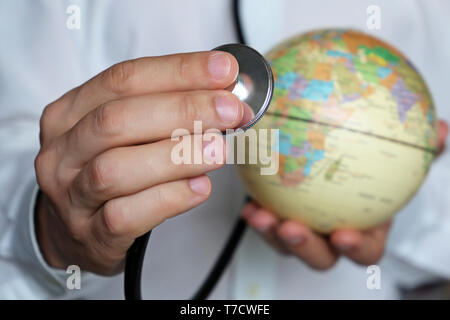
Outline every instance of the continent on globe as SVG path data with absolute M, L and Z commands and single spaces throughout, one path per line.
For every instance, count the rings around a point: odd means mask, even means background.
M 437 121 L 431 96 L 422 77 L 402 53 L 390 45 L 374 37 L 355 30 L 328 29 L 310 32 L 290 39 L 275 47 L 266 56 L 272 67 L 275 82 L 273 98 L 267 113 L 255 127 L 255 130 L 279 128 L 279 143 L 275 146 L 260 143 L 259 148 L 268 148 L 279 161 L 278 174 L 269 176 L 260 175 L 261 163 L 241 165 L 237 168 L 250 195 L 260 204 L 282 217 L 300 220 L 317 231 L 326 233 L 338 228 L 349 228 L 366 229 L 386 221 L 412 197 L 420 186 L 434 158 L 437 147 Z

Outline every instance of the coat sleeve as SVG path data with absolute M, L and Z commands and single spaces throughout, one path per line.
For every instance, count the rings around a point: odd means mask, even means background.
M 96 279 L 104 278 L 88 273 L 81 272 L 81 290 L 69 290 L 65 284 L 70 275 L 64 270 L 54 269 L 47 264 L 41 253 L 36 239 L 34 219 L 34 209 L 38 191 L 34 168 L 34 160 L 39 148 L 38 134 L 39 130 L 38 126 L 39 122 L 38 118 L 14 115 L 7 117 L 0 118 L 0 259 L 0 299 L 56 299 L 82 297 L 88 296 L 91 288 L 95 288 L 98 283 Z
M 0 297 L 8 299 L 23 298 L 41 298 L 58 295 L 63 293 L 62 273 L 49 269 L 42 257 L 36 239 L 34 229 L 34 205 L 38 189 L 35 177 L 33 162 L 38 149 L 39 143 L 37 139 L 38 133 L 38 120 L 33 117 L 24 117 L 13 115 L 1 118 L 0 135 L 0 191 L 0 241 Z
M 423 185 L 417 194 L 405 208 L 395 216 L 388 244 L 387 252 L 395 256 L 403 261 L 437 276 L 441 278 L 450 279 L 450 185 L 450 151 L 448 149 L 436 159 Z

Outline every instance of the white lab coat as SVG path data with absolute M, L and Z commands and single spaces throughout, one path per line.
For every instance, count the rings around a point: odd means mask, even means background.
M 122 298 L 122 275 L 110 278 L 83 273 L 81 290 L 68 290 L 66 284 L 67 274 L 62 270 L 54 270 L 44 262 L 35 238 L 33 219 L 33 208 L 36 192 L 33 160 L 38 150 L 39 117 L 45 105 L 114 63 L 131 58 L 210 49 L 222 44 L 237 41 L 231 11 L 231 3 L 227 0 L 103 1 L 6 0 L 0 2 L 0 191 L 0 298 Z M 317 298 L 356 298 L 367 299 L 396 298 L 398 285 L 413 286 L 430 279 L 450 277 L 450 215 L 448 195 L 450 191 L 450 156 L 447 151 L 437 160 L 424 186 L 415 198 L 395 219 L 386 256 L 380 263 L 382 274 L 381 290 L 368 290 L 366 269 L 342 258 L 330 271 L 316 272 L 297 259 L 278 255 L 251 230 L 247 232 L 232 264 L 221 280 L 211 298 L 286 298 L 290 299 Z M 242 0 L 244 27 L 249 44 L 263 52 L 288 36 L 310 29 L 331 26 L 351 26 L 372 33 L 395 45 L 408 55 L 422 73 L 431 88 L 440 117 L 450 121 L 450 109 L 446 104 L 450 99 L 450 91 L 445 87 L 450 65 L 446 59 L 450 54 L 450 32 L 446 25 L 450 4 L 447 0 L 420 1 L 396 0 L 298 1 Z M 143 290 L 145 298 L 187 298 L 195 290 L 214 260 L 239 212 L 243 199 L 244 191 L 231 165 L 210 174 L 213 182 L 213 194 L 207 202 L 188 213 L 169 220 L 154 230 L 143 271 Z M 366 30 L 366 7 L 376 4 L 381 8 L 381 30 Z M 81 28 L 72 30 L 66 28 L 67 6 L 77 4 L 81 10 Z

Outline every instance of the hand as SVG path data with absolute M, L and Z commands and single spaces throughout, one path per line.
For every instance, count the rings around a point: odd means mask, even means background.
M 448 124 L 443 120 L 439 120 L 438 125 L 438 155 L 442 153 L 445 149 L 446 145 L 446 141 L 448 134 L 449 129 L 448 128 Z
M 360 264 L 367 265 L 373 264 L 381 258 L 384 249 L 384 245 L 390 225 L 390 221 L 381 226 L 365 231 L 361 231 L 346 229 L 336 230 L 326 237 L 315 232 L 300 222 L 293 220 L 281 220 L 274 214 L 260 207 L 255 202 L 250 202 L 243 207 L 242 216 L 247 222 L 252 227 L 275 248 L 281 253 L 286 254 L 291 254 L 298 257 L 314 269 L 325 270 L 332 267 L 335 263 L 340 255 L 344 255 Z
M 53 267 L 64 268 L 71 264 L 78 264 L 81 269 L 107 275 L 122 271 L 125 253 L 135 239 L 161 223 L 166 219 L 199 205 L 207 199 L 211 190 L 209 178 L 203 173 L 220 168 L 224 164 L 174 164 L 171 160 L 171 150 L 179 142 L 170 140 L 173 129 L 186 128 L 192 133 L 195 120 L 202 121 L 203 130 L 214 128 L 221 130 L 237 127 L 250 111 L 235 96 L 223 89 L 231 85 L 237 76 L 238 68 L 237 61 L 229 54 L 215 51 L 136 59 L 115 65 L 74 89 L 46 107 L 41 118 L 41 149 L 35 161 L 36 175 L 41 192 L 36 209 L 36 231 L 41 250 L 48 263 Z M 202 151 L 211 154 L 211 144 Z
M 363 265 L 370 265 L 375 263 L 382 257 L 391 221 L 389 221 L 380 226 L 364 231 L 360 231 L 348 229 L 336 230 L 326 237 L 315 232 L 300 222 L 292 220 L 281 220 L 274 214 L 260 207 L 255 202 L 250 202 L 243 207 L 242 216 L 247 222 L 252 227 L 275 248 L 281 253 L 294 255 L 301 259 L 313 268 L 320 270 L 324 270 L 332 267 L 341 254 L 356 262 Z M 445 149 L 445 142 L 448 132 L 448 125 L 440 119 L 439 124 L 439 154 Z

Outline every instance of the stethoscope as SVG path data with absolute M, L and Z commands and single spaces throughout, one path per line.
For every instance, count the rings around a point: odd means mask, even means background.
M 256 123 L 263 115 L 269 106 L 273 90 L 273 78 L 271 68 L 265 59 L 255 50 L 245 45 L 246 41 L 244 36 L 240 17 L 239 0 L 233 0 L 233 17 L 235 24 L 239 44 L 231 44 L 220 46 L 214 49 L 230 53 L 237 59 L 239 66 L 239 74 L 232 91 L 236 95 L 253 109 L 255 116 L 247 123 L 240 128 L 243 132 L 248 129 Z M 247 226 L 246 222 L 240 217 L 235 224 L 229 237 L 225 245 L 207 277 L 192 297 L 191 300 L 202 300 L 207 298 L 214 288 L 230 261 L 234 252 L 238 245 Z M 146 249 L 152 230 L 137 238 L 127 252 L 125 267 L 124 282 L 124 291 L 126 300 L 141 300 L 141 276 L 143 263 Z M 246 201 L 249 201 L 248 196 Z

